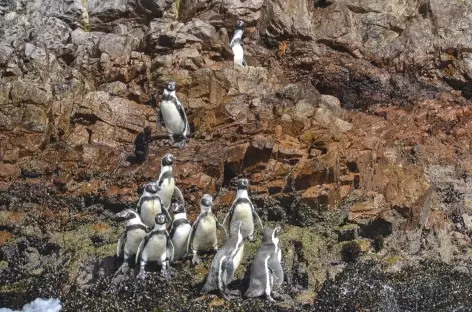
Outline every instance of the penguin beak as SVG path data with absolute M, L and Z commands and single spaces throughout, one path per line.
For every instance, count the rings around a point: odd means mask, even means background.
M 275 234 L 278 236 L 281 230 L 281 227 L 280 226 L 276 226 L 274 230 Z
M 124 220 L 131 219 L 129 218 L 133 216 L 132 215 L 129 211 L 125 210 L 115 214 L 115 218 L 118 220 L 121 220 L 126 219 Z
M 155 184 L 151 184 L 150 187 L 151 192 L 156 193 L 158 190 L 158 186 Z

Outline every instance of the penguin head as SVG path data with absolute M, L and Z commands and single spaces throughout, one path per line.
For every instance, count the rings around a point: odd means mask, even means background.
M 212 205 L 212 200 L 213 200 L 212 196 L 208 194 L 204 194 L 201 199 L 200 204 L 200 205 L 202 212 L 206 212 L 210 210 Z
M 167 90 L 170 92 L 175 91 L 176 89 L 176 85 L 175 81 L 171 80 L 169 81 L 168 82 L 165 88 Z
M 174 202 L 171 204 L 171 208 L 175 216 L 175 214 L 183 213 L 186 213 L 186 210 L 184 205 L 176 202 Z
M 126 209 L 116 214 L 115 216 L 120 219 L 130 220 L 135 218 L 139 218 L 139 216 L 135 210 L 131 209 Z
M 237 20 L 235 25 L 235 29 L 244 29 L 244 21 L 242 20 Z
M 241 227 L 243 223 L 242 221 L 237 221 L 233 223 L 232 223 L 230 227 L 230 237 L 236 237 L 240 234 L 241 228 Z
M 249 185 L 249 180 L 245 178 L 242 178 L 238 180 L 237 189 L 240 190 L 247 190 Z
M 164 155 L 162 159 L 161 160 L 161 167 L 168 166 L 172 166 L 175 160 L 175 158 L 172 154 L 168 153 L 169 154 Z
M 156 194 L 159 190 L 159 186 L 158 184 L 154 182 L 149 182 L 151 183 L 146 184 L 144 188 L 144 190 L 148 193 L 152 194 Z
M 166 215 L 162 213 L 160 213 L 155 216 L 155 221 L 156 225 L 164 225 L 166 222 Z
M 264 243 L 271 243 L 277 246 L 279 241 L 278 234 L 280 232 L 281 228 L 278 226 L 274 227 L 276 228 L 267 227 L 265 228 L 262 241 Z

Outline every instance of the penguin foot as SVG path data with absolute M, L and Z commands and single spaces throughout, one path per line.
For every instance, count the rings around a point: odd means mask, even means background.
M 124 262 L 118 269 L 115 273 L 115 275 L 119 274 L 120 273 L 126 273 L 128 271 L 129 267 L 128 263 L 126 262 Z
M 255 236 L 251 235 L 248 237 L 248 239 L 250 242 L 254 242 L 254 237 Z
M 185 148 L 186 140 L 184 139 L 182 139 L 179 144 L 179 148 L 181 149 Z
M 166 280 L 170 281 L 172 279 L 170 270 L 163 270 L 162 269 L 161 274 Z
M 137 276 L 138 279 L 145 280 L 146 278 L 147 277 L 145 272 L 144 271 L 140 271 L 140 272 Z
M 266 295 L 266 298 L 271 302 L 275 302 L 274 298 L 271 298 L 273 297 L 269 294 L 270 295 Z
M 202 262 L 199 256 L 195 254 L 194 256 L 193 254 L 192 260 L 192 264 L 194 265 L 198 265 Z
M 239 290 L 230 290 L 228 289 L 224 292 L 228 295 L 233 296 L 240 296 L 240 294 L 241 294 Z
M 232 298 L 225 293 L 224 291 L 220 291 L 219 294 L 220 292 L 220 297 L 227 301 L 231 301 Z

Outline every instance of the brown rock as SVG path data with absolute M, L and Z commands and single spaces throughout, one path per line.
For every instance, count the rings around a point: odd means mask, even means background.
M 17 166 L 13 164 L 4 163 L 0 163 L 0 180 L 5 182 L 12 181 L 18 178 L 19 176 L 19 170 Z

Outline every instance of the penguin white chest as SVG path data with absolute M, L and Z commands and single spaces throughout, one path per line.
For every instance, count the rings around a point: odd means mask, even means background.
M 146 233 L 144 230 L 140 229 L 136 229 L 127 232 L 126 242 L 125 247 L 125 252 L 129 255 L 135 255 L 140 244 Z
M 164 208 L 168 209 L 170 205 L 171 201 L 174 191 L 175 186 L 175 182 L 174 178 L 170 178 L 170 179 L 165 180 L 163 184 L 161 186 L 161 190 L 159 191 L 159 195 L 161 198 Z
M 242 47 L 240 44 L 236 44 L 234 45 L 233 45 L 232 49 L 234 56 L 234 64 L 237 64 L 243 66 L 244 54 L 244 52 Z
M 169 133 L 176 134 L 183 134 L 185 127 L 185 122 L 180 114 L 178 109 L 176 105 L 171 101 L 161 101 L 160 106 L 161 112 L 167 129 Z
M 197 250 L 206 250 L 214 248 L 217 244 L 216 227 L 216 223 L 214 217 L 206 217 L 200 219 L 198 223 L 197 228 L 195 231 L 193 242 L 193 248 Z
M 162 211 L 160 203 L 158 200 L 145 200 L 141 205 L 141 209 L 140 216 L 144 224 L 145 224 L 149 227 L 153 227 L 155 223 L 155 218 L 156 214 L 161 213 Z
M 251 206 L 247 203 L 240 203 L 235 206 L 232 218 L 231 219 L 231 223 L 233 223 L 237 221 L 242 221 L 243 223 L 241 227 L 241 231 L 243 235 L 245 238 L 253 234 L 254 230 L 254 224 Z
M 163 235 L 153 235 L 149 240 L 143 252 L 143 258 L 147 261 L 156 261 L 162 264 L 166 260 L 167 256 L 167 238 Z
M 234 271 L 238 268 L 242 260 L 244 253 L 244 245 L 243 243 L 239 250 L 236 254 L 233 259 L 233 263 Z
M 187 246 L 187 242 L 189 234 L 191 230 L 191 225 L 189 224 L 183 224 L 177 228 L 172 238 L 172 240 L 174 247 L 174 259 L 177 260 L 181 258 L 186 252 Z

